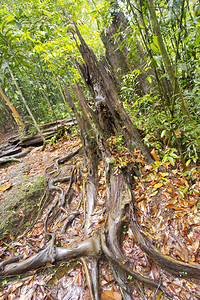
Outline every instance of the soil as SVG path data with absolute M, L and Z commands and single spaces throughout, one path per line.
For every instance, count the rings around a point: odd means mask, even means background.
M 76 145 L 72 134 L 54 144 L 55 145 L 47 145 L 45 151 L 41 151 L 41 147 L 31 148 L 31 152 L 25 157 L 21 158 L 21 162 L 9 163 L 0 168 L 0 216 L 1 220 L 0 229 L 0 238 L 7 233 L 9 233 L 15 236 L 22 234 L 26 227 L 30 225 L 31 222 L 37 214 L 41 198 L 45 190 L 46 175 L 45 171 L 55 162 L 57 158 L 65 156 L 69 152 L 75 149 Z M 0 136 L 1 145 L 5 144 L 7 139 L 12 136 L 12 133 L 7 133 Z

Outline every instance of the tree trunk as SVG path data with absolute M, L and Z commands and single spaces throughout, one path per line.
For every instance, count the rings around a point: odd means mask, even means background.
M 0 86 L 0 94 L 1 96 L 7 104 L 10 109 L 15 120 L 19 127 L 21 126 L 23 128 L 25 126 L 23 122 L 21 120 L 19 114 L 15 108 L 11 103 L 9 99 L 5 93 Z
M 127 48 L 128 40 L 132 34 L 130 26 L 128 21 L 115 0 L 111 5 L 112 9 L 112 15 L 113 19 L 111 25 L 107 28 L 105 28 L 101 34 L 101 38 L 105 46 L 106 50 L 106 58 L 112 68 L 117 83 L 121 88 L 122 81 L 122 77 L 127 74 L 135 70 L 140 70 L 142 74 L 139 74 L 135 83 L 135 87 L 136 93 L 140 96 L 149 93 L 150 89 L 150 85 L 146 78 L 149 74 L 152 74 L 152 70 L 148 70 L 145 75 L 142 69 L 146 62 L 144 58 L 144 53 L 137 38 L 135 38 L 135 43 L 133 51 L 136 53 L 133 59 L 128 56 L 129 52 Z
M 12 79 L 23 102 L 32 120 L 34 125 L 38 132 L 43 142 L 43 148 L 41 149 L 44 149 L 47 143 L 37 123 L 34 116 L 33 115 L 31 111 L 25 98 L 24 97 L 22 92 L 18 84 L 10 67 L 8 63 L 8 68 Z
M 106 133 L 108 137 L 114 134 L 117 135 L 123 135 L 127 145 L 134 153 L 135 148 L 141 151 L 147 162 L 151 163 L 153 160 L 148 150 L 143 143 L 139 133 L 136 128 L 132 123 L 129 117 L 125 111 L 121 102 L 117 94 L 117 89 L 115 84 L 112 79 L 109 75 L 103 64 L 98 62 L 93 52 L 88 47 L 76 27 L 77 32 L 80 42 L 79 49 L 85 63 L 84 65 L 77 64 L 88 89 L 93 97 L 98 117 L 98 121 L 102 131 Z

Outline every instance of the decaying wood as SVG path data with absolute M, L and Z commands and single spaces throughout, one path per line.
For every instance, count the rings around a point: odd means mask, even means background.
M 40 129 L 46 140 L 51 139 L 52 137 L 57 135 L 58 137 L 64 135 L 65 132 L 69 130 L 70 130 L 71 127 L 75 125 L 75 121 L 72 119 L 66 119 L 55 122 L 49 123 L 42 125 L 39 126 Z M 38 146 L 42 145 L 44 143 L 43 142 L 39 134 L 35 134 L 30 136 L 20 137 L 19 144 L 21 147 Z
M 113 132 L 123 135 L 128 146 L 130 150 L 139 149 L 142 153 L 148 163 L 152 163 L 153 161 L 150 153 L 143 143 L 138 131 L 131 121 L 122 104 L 117 94 L 115 84 L 109 75 L 107 71 L 103 65 L 98 62 L 93 52 L 87 45 L 76 27 L 77 34 L 80 41 L 79 50 L 82 55 L 85 64 L 82 65 L 78 64 L 80 71 L 85 82 L 91 94 L 94 98 L 94 103 L 97 108 L 99 119 L 99 125 L 101 126 L 102 130 L 111 135 L 113 134 Z M 105 118 L 104 113 L 105 111 L 107 115 L 108 123 L 104 122 Z
M 74 124 L 76 124 L 76 120 L 75 118 L 72 118 L 68 119 L 64 119 L 48 123 L 42 124 L 44 125 L 39 125 L 40 129 L 44 131 L 47 129 L 54 127 L 58 126 L 56 125 L 64 124 L 68 124 L 68 126 L 70 126 Z
M 31 135 L 25 136 L 23 134 L 12 137 L 7 140 L 7 144 L 4 145 L 0 147 L 0 165 L 6 164 L 8 162 L 17 161 L 15 162 L 20 162 L 19 157 L 23 157 L 24 155 L 28 153 L 25 150 L 21 156 L 16 156 L 16 154 L 21 152 L 23 148 L 26 148 L 32 146 L 39 146 L 43 145 L 43 141 L 40 135 L 38 134 Z M 39 126 L 42 133 L 46 140 L 50 139 L 55 136 L 60 137 L 67 131 L 69 131 L 72 126 L 76 125 L 76 123 L 75 119 L 64 119 L 59 121 L 58 121 L 41 125 Z M 64 157 L 63 159 L 62 157 L 63 162 L 65 161 Z M 63 163 L 61 162 L 57 161 L 59 162 L 57 163 Z M 66 160 L 68 159 L 67 157 Z
M 25 156 L 32 151 L 30 150 L 32 149 L 28 149 L 24 151 L 17 154 L 11 155 L 7 155 L 0 158 L 0 166 L 1 166 L 8 163 L 13 162 L 21 162 L 20 158 L 24 157 Z
M 20 152 L 21 152 L 22 148 L 21 150 L 21 147 L 17 146 L 12 147 L 11 145 L 5 145 L 5 146 L 1 148 L 0 153 L 0 158 L 8 156 L 11 156 L 16 154 Z

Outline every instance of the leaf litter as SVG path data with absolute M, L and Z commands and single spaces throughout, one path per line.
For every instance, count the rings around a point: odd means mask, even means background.
M 161 252 L 178 260 L 196 264 L 200 263 L 199 241 L 200 237 L 200 167 L 190 165 L 185 170 L 178 161 L 175 166 L 165 163 L 157 163 L 143 166 L 141 177 L 134 176 L 133 194 L 137 204 L 138 221 L 142 227 L 142 231 Z M 89 299 L 89 293 L 81 263 L 75 259 L 61 264 L 50 265 L 14 279 L 2 279 L 0 299 Z M 200 286 L 193 281 L 187 281 L 182 278 L 177 278 L 170 276 L 163 271 L 140 249 L 135 240 L 134 234 L 127 223 L 123 229 L 122 242 L 122 249 L 125 255 L 131 259 L 132 269 L 161 282 L 176 297 L 173 299 L 200 299 Z M 45 243 L 44 219 L 46 211 L 31 230 L 16 242 L 10 234 L 0 239 L 0 257 L 1 261 L 9 257 L 23 254 L 24 259 L 44 248 Z M 23 159 L 23 163 L 31 165 L 31 169 L 25 175 L 30 177 L 42 173 L 54 162 L 56 158 L 64 155 L 80 145 L 80 141 L 74 135 L 68 135 L 68 137 L 53 145 L 48 145 L 44 152 L 40 152 L 39 148 L 34 149 Z M 66 246 L 85 239 L 82 230 L 84 222 L 84 203 L 81 204 L 79 216 L 72 223 L 64 235 L 58 233 L 64 218 L 55 220 L 51 226 L 51 232 L 57 233 L 57 245 Z M 100 262 L 100 278 L 101 286 L 100 299 L 122 299 L 122 296 L 108 264 Z M 92 216 L 91 227 L 91 234 L 93 234 L 93 228 L 99 230 L 105 221 L 104 204 L 106 199 L 105 178 L 103 163 L 100 163 L 99 172 L 100 179 L 98 193 L 98 203 Z M 116 159 L 116 172 L 125 165 L 144 161 L 139 151 L 134 156 L 130 155 L 125 147 L 119 150 L 114 148 L 112 153 Z M 1 196 L 5 202 L 7 189 L 12 188 L 12 181 L 9 177 L 9 172 L 15 168 L 17 164 L 6 167 L 1 174 L 4 186 L 1 190 Z M 76 195 L 73 205 L 76 207 L 83 189 L 83 182 L 87 179 L 88 171 L 85 166 L 82 170 L 82 178 L 73 185 L 73 189 Z M 150 299 L 167 299 L 162 293 L 153 291 L 147 287 L 141 287 L 143 295 Z M 134 299 L 141 299 L 141 295 L 138 291 L 136 284 L 130 276 L 127 280 L 132 285 Z M 75 163 L 80 166 L 84 158 L 78 156 Z M 113 145 L 114 141 L 110 139 L 109 144 Z M 56 196 L 52 192 L 52 197 Z

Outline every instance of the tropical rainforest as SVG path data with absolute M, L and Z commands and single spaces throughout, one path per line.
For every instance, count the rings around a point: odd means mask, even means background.
M 35 0 L 25 1 L 5 0 L 0 2 L 0 215 L 0 299 L 108 299 L 200 299 L 200 158 L 200 5 L 198 0 Z

